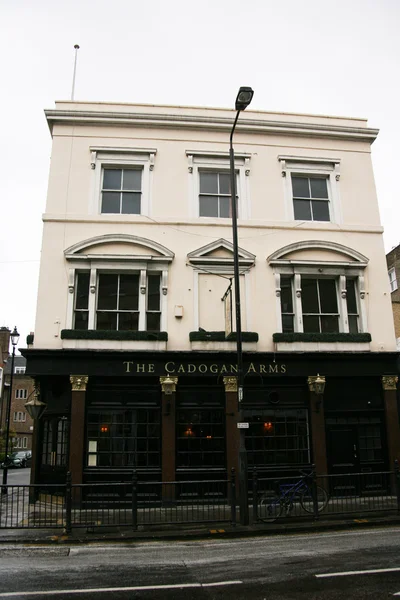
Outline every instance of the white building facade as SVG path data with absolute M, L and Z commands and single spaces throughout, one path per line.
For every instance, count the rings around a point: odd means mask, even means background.
M 36 326 L 33 344 L 25 351 L 29 374 L 37 378 L 47 408 L 37 432 L 33 478 L 35 482 L 62 480 L 69 468 L 74 482 L 119 480 L 136 468 L 141 478 L 159 481 L 225 476 L 237 463 L 237 422 L 235 321 L 231 289 L 233 266 L 229 171 L 229 136 L 235 112 L 221 109 L 73 102 L 60 102 L 46 113 L 53 140 L 49 185 L 44 225 Z M 399 454 L 400 442 L 396 395 L 396 346 L 383 241 L 371 160 L 371 145 L 378 134 L 362 119 L 247 111 L 240 116 L 234 139 L 239 241 L 239 257 L 245 378 L 244 415 L 250 426 L 245 437 L 249 466 L 263 471 L 285 473 L 315 464 L 319 473 L 387 469 Z M 315 396 L 309 378 L 319 374 L 326 380 L 324 398 Z

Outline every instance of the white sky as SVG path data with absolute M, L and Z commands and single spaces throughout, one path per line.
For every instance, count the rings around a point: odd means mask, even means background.
M 0 286 L 0 326 L 17 326 L 21 334 L 20 347 L 25 347 L 26 334 L 34 330 L 42 225 L 41 216 L 45 208 L 51 141 L 43 110 L 54 107 L 54 100 L 70 99 L 75 45 L 80 44 L 75 92 L 75 100 L 113 101 L 233 107 L 238 87 L 249 84 L 255 91 L 252 109 L 367 117 L 370 126 L 381 129 L 373 148 L 373 161 L 386 250 L 400 243 L 396 152 L 400 139 L 399 61 L 400 57 L 400 0 L 200 0 L 106 0 L 0 0 L 0 70 L 2 82 L 0 105 L 2 119 L 0 151 Z M 363 198 L 359 198 L 361 211 Z

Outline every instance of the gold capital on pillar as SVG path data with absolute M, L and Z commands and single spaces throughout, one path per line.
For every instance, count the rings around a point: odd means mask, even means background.
M 162 390 L 162 392 L 166 394 L 166 395 L 170 395 L 176 391 L 176 386 L 178 382 L 178 377 L 164 376 L 160 377 L 160 382 Z
M 86 391 L 86 387 L 88 382 L 89 377 L 84 375 L 72 375 L 70 376 L 70 380 L 72 387 L 72 391 Z
M 383 390 L 387 391 L 392 390 L 396 390 L 397 388 L 398 377 L 396 376 L 382 376 L 382 386 Z
M 237 392 L 237 377 L 235 376 L 227 376 L 223 378 L 223 382 L 225 387 L 225 391 L 228 392 Z

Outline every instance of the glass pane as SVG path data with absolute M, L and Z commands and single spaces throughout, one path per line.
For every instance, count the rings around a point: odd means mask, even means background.
M 117 313 L 101 312 L 97 312 L 97 323 L 96 330 L 117 330 Z
M 147 315 L 147 331 L 160 331 L 160 326 L 161 314 L 156 312 L 152 313 L 153 312 L 148 312 Z
M 121 190 L 121 183 L 122 169 L 104 169 L 103 182 L 103 190 Z
M 231 205 L 231 198 L 229 197 L 219 197 L 220 213 L 219 217 L 223 218 L 227 218 L 231 216 L 231 209 L 230 211 Z
M 153 311 L 160 311 L 160 277 L 159 273 L 154 275 L 148 275 L 148 291 L 147 306 L 148 310 Z
M 339 320 L 338 316 L 332 316 L 322 315 L 321 318 L 321 332 L 324 333 L 338 333 L 339 331 Z
M 88 311 L 77 311 L 76 313 L 75 311 L 75 316 L 74 329 L 83 330 L 87 330 L 88 328 Z
M 331 279 L 322 279 L 318 280 L 320 296 L 321 313 L 338 313 L 337 298 L 336 285 L 335 280 Z
M 218 173 L 200 172 L 200 194 L 218 194 Z
M 118 314 L 118 329 L 126 331 L 127 330 L 138 331 L 139 312 L 123 312 Z
M 199 215 L 201 216 L 214 217 L 218 217 L 218 197 L 212 196 L 200 196 L 199 201 Z
M 313 219 L 315 221 L 330 221 L 329 208 L 329 203 L 325 201 L 312 201 L 312 205 Z
M 328 199 L 327 178 L 310 178 L 311 194 L 311 198 L 324 198 Z
M 303 328 L 305 333 L 320 333 L 320 326 L 319 317 L 317 316 L 309 316 L 305 315 L 304 317 L 303 315 Z
M 291 277 L 281 277 L 280 281 L 281 293 L 281 309 L 282 313 L 292 313 L 293 311 L 292 293 L 291 282 Z
M 282 315 L 282 327 L 283 333 L 290 333 L 294 332 L 294 319 L 293 315 L 283 314 Z
M 302 292 L 301 296 L 302 300 L 302 307 L 303 313 L 319 313 L 319 307 L 317 291 L 317 279 L 310 279 L 302 278 L 301 282 Z
M 219 176 L 219 193 L 222 194 L 229 194 L 230 196 L 230 174 L 228 173 L 220 173 Z
M 122 194 L 122 201 L 121 214 L 140 214 L 141 206 L 140 208 L 141 202 L 141 193 L 126 193 L 126 192 Z
M 78 273 L 77 278 L 77 282 L 75 302 L 75 308 L 80 309 L 87 309 L 88 307 L 89 287 L 89 283 L 90 273 Z
M 101 213 L 120 213 L 120 192 L 103 192 L 102 197 L 102 204 Z
M 355 281 L 353 280 L 346 279 L 346 284 L 347 296 L 346 294 L 347 302 L 347 309 L 349 314 L 357 314 L 358 312 L 356 299 L 355 286 Z
M 357 333 L 359 332 L 358 325 L 358 316 L 354 315 L 349 315 L 348 317 L 349 329 L 349 333 Z
M 118 275 L 108 274 L 101 274 L 99 278 L 97 308 L 102 310 L 106 309 L 117 309 L 117 299 L 118 279 Z
M 296 199 L 293 201 L 294 205 L 294 216 L 295 220 L 312 220 L 311 212 L 311 208 L 310 201 L 306 200 L 298 200 Z
M 309 183 L 309 179 L 304 177 L 300 177 L 292 176 L 292 180 L 293 198 L 310 198 Z
M 123 184 L 122 189 L 124 190 L 137 191 L 141 191 L 141 174 L 142 174 L 141 170 L 136 170 L 124 169 L 123 174 Z
M 119 304 L 118 308 L 121 310 L 138 310 L 139 288 L 139 274 L 120 274 L 119 300 Z

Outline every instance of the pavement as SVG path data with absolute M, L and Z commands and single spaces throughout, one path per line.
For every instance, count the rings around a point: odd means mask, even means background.
M 294 520 L 287 518 L 269 524 L 259 523 L 245 526 L 238 524 L 234 526 L 229 523 L 215 523 L 183 525 L 159 526 L 139 528 L 135 531 L 127 526 L 117 527 L 96 527 L 89 530 L 85 528 L 74 528 L 72 532 L 67 535 L 61 528 L 45 529 L 0 529 L 0 546 L 20 544 L 48 545 L 61 544 L 116 543 L 129 543 L 149 541 L 199 540 L 220 537 L 230 537 L 234 538 L 301 533 L 305 534 L 337 530 L 392 526 L 400 526 L 400 513 L 385 515 L 372 515 L 361 518 L 350 517 L 346 518 L 335 518 L 312 520 Z

